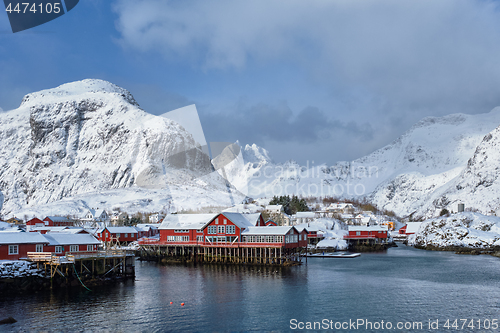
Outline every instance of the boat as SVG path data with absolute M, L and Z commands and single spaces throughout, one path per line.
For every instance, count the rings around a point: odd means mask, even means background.
M 307 256 L 308 257 L 331 258 L 353 258 L 358 257 L 362 254 L 358 253 L 354 253 L 336 252 L 323 253 L 325 252 L 321 253 L 308 253 Z

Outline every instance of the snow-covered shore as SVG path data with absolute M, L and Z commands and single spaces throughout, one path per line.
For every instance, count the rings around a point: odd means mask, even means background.
M 311 229 L 312 228 L 317 229 L 318 234 L 322 234 L 324 237 L 315 247 L 319 249 L 332 248 L 338 250 L 347 250 L 347 242 L 343 238 L 343 236 L 348 234 L 348 230 L 342 230 L 339 221 L 326 218 L 319 218 L 312 222 L 301 224 L 294 226 L 297 228 L 301 228 L 303 227 Z
M 425 248 L 448 249 L 462 248 L 491 250 L 500 246 L 500 217 L 483 215 L 478 213 L 465 212 L 436 218 L 429 219 L 422 223 L 418 231 L 414 234 L 408 237 L 408 245 Z
M 36 269 L 36 264 L 30 262 L 24 261 L 16 261 L 0 260 L 0 279 L 5 278 L 14 278 L 35 276 L 40 277 L 44 277 L 41 270 Z

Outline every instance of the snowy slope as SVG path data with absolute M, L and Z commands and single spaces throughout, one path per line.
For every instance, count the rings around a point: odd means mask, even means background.
M 230 179 L 241 187 L 247 183 L 249 196 L 253 197 L 292 194 L 311 196 L 366 197 L 379 207 L 394 211 L 402 217 L 413 213 L 417 216 L 433 216 L 439 210 L 447 206 L 442 204 L 447 200 L 439 198 L 446 192 L 448 196 L 454 196 L 450 202 L 456 211 L 456 203 L 466 198 L 471 192 L 456 192 L 448 187 L 459 177 L 465 177 L 464 171 L 471 157 L 479 154 L 475 149 L 481 144 L 494 149 L 492 142 L 496 142 L 495 132 L 489 143 L 482 143 L 483 137 L 500 125 L 500 107 L 488 113 L 475 115 L 455 114 L 439 118 L 429 117 L 417 123 L 399 138 L 390 144 L 366 156 L 351 162 L 340 162 L 330 167 L 323 165 L 316 166 L 312 165 L 300 166 L 292 161 L 282 164 L 274 164 L 266 151 L 254 145 L 242 147 L 241 162 L 229 171 Z M 476 162 L 471 163 L 477 168 L 467 171 L 468 178 L 476 177 L 475 184 L 482 181 L 486 184 L 491 181 L 496 169 L 492 164 L 489 168 L 491 172 L 486 180 L 477 174 L 484 174 L 485 161 L 480 165 Z M 490 209 L 497 204 L 495 191 L 496 187 L 491 187 L 489 192 L 483 192 L 493 199 L 491 204 L 480 206 L 480 194 L 472 206 Z M 497 156 L 492 152 L 486 152 L 474 159 L 476 161 L 482 156 Z M 464 183 L 463 188 L 472 186 Z M 495 161 L 490 158 L 490 164 Z
M 147 196 L 142 189 L 161 190 L 161 197 L 175 199 L 175 192 L 182 196 L 192 189 L 202 190 L 201 196 L 224 196 L 227 191 L 223 180 L 216 175 L 210 176 L 212 169 L 209 158 L 183 127 L 171 120 L 149 114 L 142 110 L 128 91 L 108 82 L 100 80 L 85 80 L 26 95 L 18 109 L 0 114 L 0 190 L 4 197 L 2 213 L 8 215 L 25 211 L 27 207 L 43 207 L 45 204 L 90 193 L 89 201 L 100 196 L 117 196 L 117 200 L 122 196 L 119 191 L 103 192 L 115 189 L 130 189 L 125 197 L 136 190 L 133 200 Z M 196 205 L 202 198 L 191 203 Z
M 499 175 L 500 167 L 499 163 L 500 159 L 500 128 L 498 127 L 486 135 L 478 146 L 465 167 L 458 176 L 448 183 L 439 191 L 434 191 L 425 204 L 416 212 L 421 216 L 429 216 L 435 211 L 445 208 L 451 211 L 456 211 L 458 203 L 464 203 L 466 207 L 474 209 L 484 213 L 496 213 L 500 207 L 500 186 Z

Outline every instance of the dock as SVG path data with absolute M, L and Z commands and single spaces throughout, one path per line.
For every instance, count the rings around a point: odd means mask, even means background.
M 156 241 L 154 242 L 139 242 L 140 248 L 140 257 L 144 260 L 164 260 L 167 262 L 189 262 L 207 264 L 214 263 L 244 265 L 269 265 L 288 266 L 299 265 L 303 256 L 297 249 L 288 249 L 284 248 L 278 244 L 262 244 L 259 246 L 256 244 L 243 244 L 239 243 L 231 244 L 194 244 L 190 245 L 174 244 L 169 244 Z
M 67 283 L 70 283 L 77 278 L 82 285 L 84 280 L 101 279 L 110 277 L 117 278 L 135 277 L 135 253 L 124 250 L 106 250 L 104 251 L 80 252 L 67 252 L 65 256 L 58 256 L 57 254 L 49 252 L 28 252 L 28 261 L 36 263 L 38 269 L 43 269 L 46 277 L 50 277 L 51 283 L 56 277 L 61 278 Z

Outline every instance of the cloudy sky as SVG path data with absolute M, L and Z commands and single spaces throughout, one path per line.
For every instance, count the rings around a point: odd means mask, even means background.
M 355 159 L 389 143 L 423 117 L 458 113 L 484 113 L 500 105 L 500 2 L 485 0 L 255 0 L 173 0 L 82 0 L 71 12 L 47 24 L 14 35 L 11 31 L 6 13 L 0 14 L 0 112 L 16 108 L 27 93 L 86 78 L 98 78 L 110 81 L 129 90 L 144 109 L 152 114 L 160 114 L 195 102 L 208 141 L 239 141 L 244 144 L 255 143 L 269 150 L 276 161 L 293 160 L 332 164 L 336 161 Z

